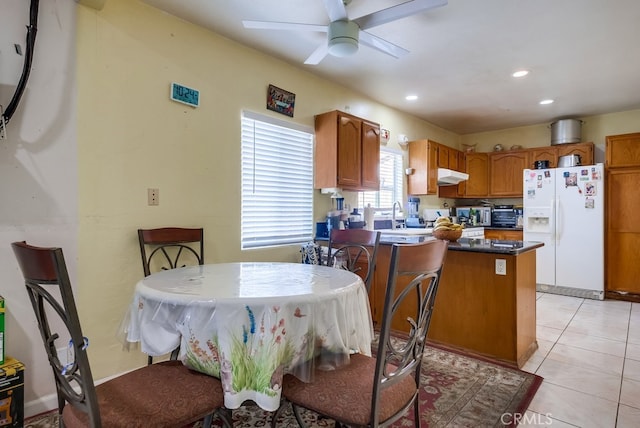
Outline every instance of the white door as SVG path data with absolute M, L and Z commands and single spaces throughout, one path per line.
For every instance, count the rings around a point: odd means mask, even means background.
M 604 291 L 604 172 L 601 164 L 595 165 L 557 169 L 556 192 L 557 199 L 556 230 L 556 285 L 575 288 Z
M 524 208 L 524 219 L 523 236 L 525 241 L 542 242 L 544 245 L 536 250 L 536 282 L 539 284 L 556 285 L 555 220 L 555 169 L 545 170 L 524 170 L 523 204 Z

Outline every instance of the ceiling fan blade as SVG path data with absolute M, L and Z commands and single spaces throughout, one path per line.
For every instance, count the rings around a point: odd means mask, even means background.
M 412 0 L 363 16 L 353 20 L 363 30 L 368 29 L 409 16 L 434 8 L 446 5 L 449 2 L 446 0 Z
M 312 65 L 316 65 L 321 62 L 328 53 L 328 47 L 327 43 L 324 43 L 318 47 L 305 61 L 304 63 L 307 64 Z
M 396 58 L 402 57 L 408 54 L 409 51 L 383 39 L 370 33 L 361 30 L 359 33 L 359 39 L 360 43 L 380 51 Z
M 348 20 L 348 18 L 345 6 L 342 0 L 324 0 L 324 5 L 331 22 L 341 20 Z
M 308 24 L 298 23 L 276 22 L 266 21 L 262 21 L 242 20 L 243 24 L 245 28 L 256 29 L 285 30 L 300 30 L 320 32 L 327 32 L 329 28 L 325 25 Z

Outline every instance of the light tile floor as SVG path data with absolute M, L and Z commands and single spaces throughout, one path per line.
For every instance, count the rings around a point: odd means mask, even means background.
M 634 303 L 610 300 L 601 301 L 543 293 L 537 293 L 537 336 L 539 348 L 522 369 L 544 377 L 543 382 L 520 423 L 519 427 L 550 427 L 557 428 L 574 427 L 633 428 L 640 427 L 640 303 Z

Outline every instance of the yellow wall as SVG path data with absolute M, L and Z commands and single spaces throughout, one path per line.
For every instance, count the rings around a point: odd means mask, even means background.
M 79 191 L 78 301 L 85 333 L 91 337 L 91 356 L 95 377 L 100 378 L 145 363 L 139 352 L 123 353 L 115 334 L 132 295 L 135 284 L 142 276 L 136 228 L 173 225 L 205 227 L 205 258 L 207 262 L 254 260 L 299 261 L 299 245 L 244 252 L 240 250 L 240 112 L 245 109 L 289 120 L 265 109 L 267 85 L 271 83 L 296 94 L 294 122 L 312 127 L 314 114 L 349 106 L 351 113 L 378 122 L 391 131 L 390 147 L 397 146 L 397 135 L 401 133 L 411 138 L 431 138 L 454 147 L 459 144 L 457 135 L 386 107 L 358 94 L 319 78 L 301 68 L 294 67 L 166 14 L 138 1 L 110 0 L 101 11 L 79 6 L 77 26 L 78 145 Z M 201 106 L 195 109 L 169 100 L 169 82 L 176 82 L 200 90 Z M 317 192 L 314 209 L 319 221 L 330 207 L 330 198 Z M 147 188 L 159 188 L 159 206 L 147 207 Z
M 478 144 L 478 151 L 490 151 L 496 143 L 529 147 L 546 145 L 550 139 L 547 124 L 488 133 L 460 136 L 372 101 L 366 97 L 317 77 L 301 67 L 294 67 L 166 14 L 136 0 L 109 0 L 101 12 L 78 5 L 77 24 L 77 47 L 79 219 L 77 274 L 78 300 L 85 334 L 91 338 L 90 351 L 95 378 L 102 378 L 145 363 L 140 352 L 123 353 L 116 335 L 136 282 L 143 276 L 135 229 L 171 225 L 205 227 L 205 258 L 207 262 L 254 260 L 299 261 L 298 245 L 244 252 L 240 250 L 240 111 L 246 109 L 313 127 L 314 114 L 349 106 L 351 113 L 378 122 L 392 132 L 388 146 L 397 148 L 397 134 L 405 134 L 410 139 L 428 138 L 459 149 L 461 143 Z M 639 111 L 585 118 L 584 136 L 602 146 L 606 135 L 637 131 L 628 127 L 638 123 Z M 266 90 L 270 83 L 296 94 L 295 118 L 291 119 L 265 110 Z M 169 100 L 169 84 L 174 81 L 201 91 L 201 106 L 195 109 Z M 316 220 L 321 220 L 330 206 L 330 198 L 316 191 L 314 206 Z M 149 187 L 160 188 L 160 206 L 147 207 L 147 191 Z M 423 197 L 423 206 L 437 206 L 441 201 L 434 197 Z
M 550 145 L 551 139 L 550 123 L 522 127 L 512 128 L 497 131 L 462 135 L 460 144 L 475 145 L 475 150 L 479 152 L 490 152 L 496 144 L 501 144 L 506 149 L 514 145 L 521 145 L 526 148 Z M 595 146 L 595 161 L 604 163 L 605 141 L 606 136 L 636 132 L 640 131 L 640 109 L 628 111 L 580 118 L 583 122 L 581 129 L 581 141 L 586 142 L 593 142 Z

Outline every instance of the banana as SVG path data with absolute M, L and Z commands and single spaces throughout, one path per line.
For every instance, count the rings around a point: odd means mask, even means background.
M 443 230 L 447 230 L 454 231 L 460 230 L 464 227 L 463 226 L 459 224 L 453 223 L 451 221 L 448 217 L 438 217 L 434 223 L 434 226 L 433 231 Z

